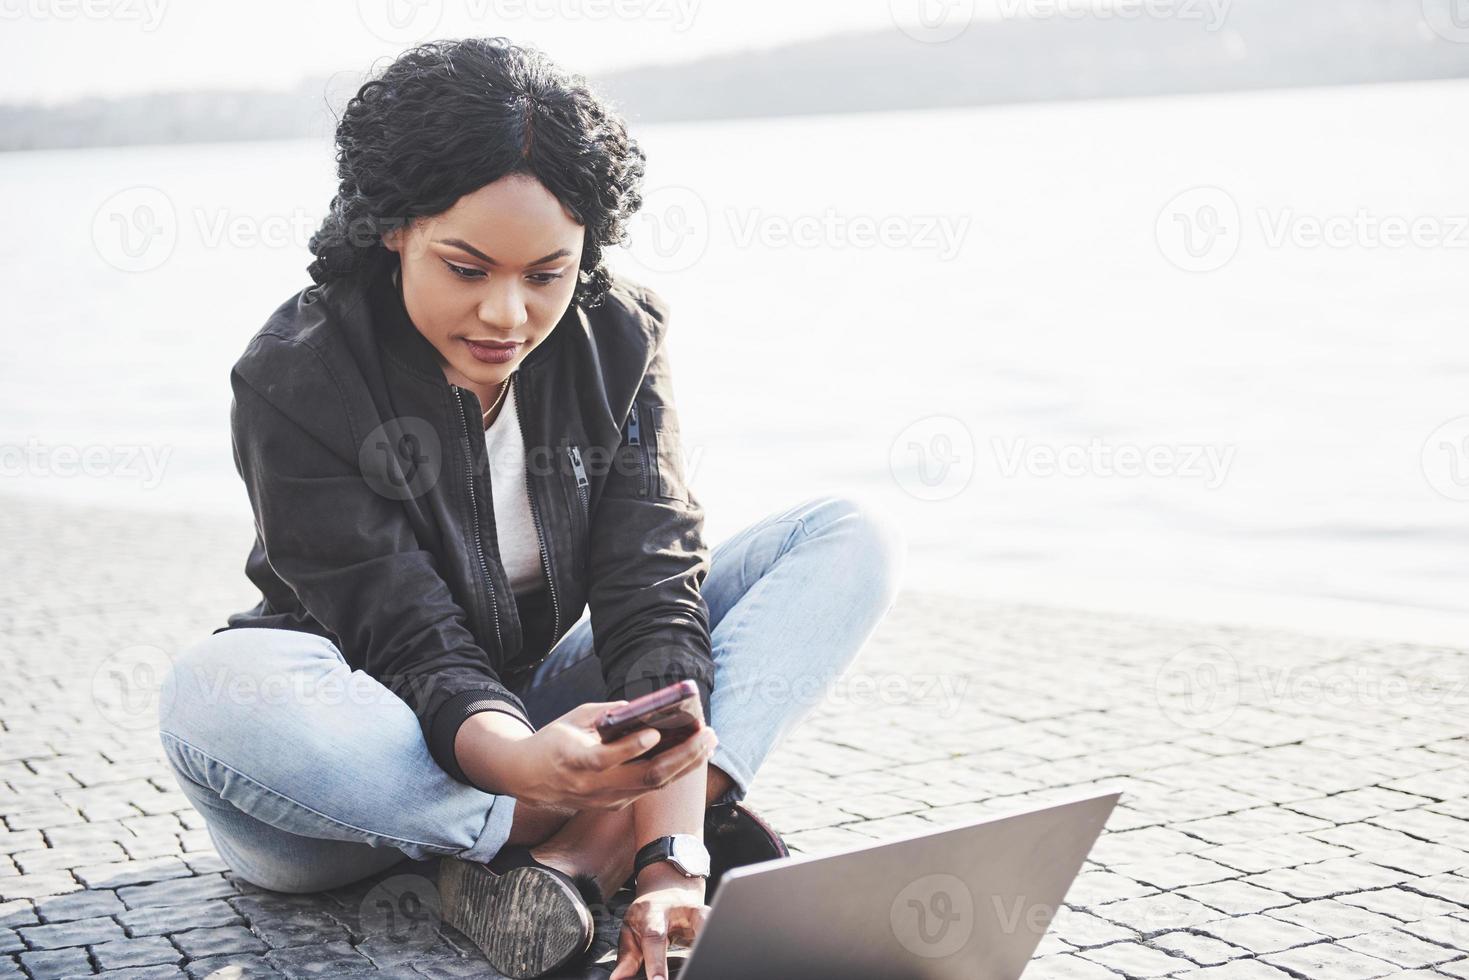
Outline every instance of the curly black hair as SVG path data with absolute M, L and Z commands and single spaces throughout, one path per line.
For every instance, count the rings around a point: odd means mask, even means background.
M 612 282 L 603 260 L 604 247 L 626 241 L 628 220 L 640 208 L 645 156 L 619 116 L 578 75 L 567 73 L 536 48 L 496 37 L 426 42 L 408 50 L 357 90 L 339 118 L 335 135 L 338 187 L 328 215 L 308 243 L 315 258 L 307 270 L 318 284 L 360 273 L 386 259 L 382 235 L 394 227 L 448 210 L 459 198 L 509 174 L 528 174 L 539 180 L 586 229 L 575 300 L 589 309 L 600 304 Z

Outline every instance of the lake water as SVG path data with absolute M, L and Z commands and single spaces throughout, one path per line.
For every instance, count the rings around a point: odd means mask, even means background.
M 909 584 L 969 594 L 1256 621 L 1281 619 L 1400 635 L 1445 635 L 1469 621 L 1469 295 L 1468 82 L 634 127 L 649 156 L 647 213 L 619 267 L 659 289 L 675 310 L 671 346 L 687 462 L 714 542 L 761 514 L 815 492 L 851 491 L 889 508 L 909 532 Z M 331 146 L 324 140 L 0 155 L 12 220 L 0 251 L 10 301 L 0 373 L 0 431 L 6 490 L 156 509 L 196 509 L 249 517 L 228 444 L 229 367 L 272 309 L 307 283 L 305 242 L 333 192 Z M 58 475 L 72 452 L 90 460 L 91 475 Z

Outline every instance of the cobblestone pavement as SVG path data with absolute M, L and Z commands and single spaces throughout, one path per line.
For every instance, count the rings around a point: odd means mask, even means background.
M 800 852 L 819 853 L 1030 805 L 1092 787 L 1121 789 L 1123 798 L 1026 977 L 1365 978 L 1384 976 L 1469 977 L 1469 740 L 1463 738 L 1469 657 L 1465 650 L 1385 642 L 1350 642 L 1283 633 L 904 595 L 851 672 L 766 765 L 749 800 Z M 367 881 L 323 895 L 285 897 L 232 878 L 163 762 L 148 709 L 114 697 L 109 675 L 137 644 L 179 650 L 255 600 L 241 572 L 250 528 L 201 517 L 149 517 L 10 499 L 0 520 L 4 529 L 0 720 L 0 977 L 485 976 L 491 972 L 462 936 L 432 920 L 432 864 L 405 862 Z

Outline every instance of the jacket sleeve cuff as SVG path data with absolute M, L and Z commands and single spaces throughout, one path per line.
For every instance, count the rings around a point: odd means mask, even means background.
M 459 764 L 455 752 L 455 740 L 460 727 L 471 716 L 483 711 L 501 711 L 517 718 L 532 732 L 537 731 L 517 701 L 506 692 L 486 689 L 464 691 L 451 697 L 442 704 L 434 715 L 429 741 L 430 752 L 441 768 L 457 781 L 473 786 L 473 782 L 466 776 Z

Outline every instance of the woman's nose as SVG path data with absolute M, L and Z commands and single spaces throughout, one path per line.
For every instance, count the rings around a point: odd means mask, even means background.
M 507 338 L 524 339 L 515 336 L 515 333 L 528 319 L 524 302 L 520 290 L 515 285 L 492 286 L 480 304 L 477 312 L 480 319 L 491 331 L 500 336 Z

